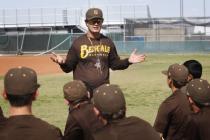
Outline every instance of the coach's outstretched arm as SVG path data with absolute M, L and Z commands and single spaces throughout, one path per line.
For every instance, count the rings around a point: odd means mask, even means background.
M 129 58 L 121 59 L 117 53 L 117 52 L 116 48 L 112 48 L 109 55 L 109 68 L 111 68 L 113 70 L 123 70 L 128 68 L 130 66 L 128 65 L 139 63 L 145 61 L 146 57 L 144 54 L 140 54 L 136 53 L 136 49 L 131 53 Z

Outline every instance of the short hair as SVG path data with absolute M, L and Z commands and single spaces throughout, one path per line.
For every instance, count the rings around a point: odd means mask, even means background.
M 68 100 L 69 104 L 73 105 L 74 106 L 80 103 L 86 102 L 86 101 L 90 102 L 90 99 L 86 96 L 80 99 L 76 99 L 78 100 L 72 101 Z
M 189 61 L 185 61 L 183 64 L 188 70 L 190 75 L 191 74 L 193 77 L 194 78 L 201 78 L 202 74 L 202 67 L 201 63 L 196 60 L 187 60 Z
M 187 82 L 182 82 L 176 81 L 172 79 L 173 81 L 174 88 L 175 87 L 179 89 L 186 85 Z
M 118 112 L 110 114 L 111 113 L 101 112 L 100 111 L 101 116 L 109 122 L 113 120 L 121 119 L 125 117 L 126 111 L 126 110 L 124 107 L 122 110 L 121 108 Z
M 19 95 L 15 95 L 7 94 L 7 98 L 9 101 L 11 105 L 11 106 L 20 107 L 24 106 L 29 105 L 31 104 L 35 93 L 31 93 L 33 94 Z
M 173 79 L 169 76 L 168 75 L 168 79 L 171 79 L 173 83 L 174 87 L 180 89 L 181 88 L 187 84 L 187 81 L 183 82 L 177 81 Z

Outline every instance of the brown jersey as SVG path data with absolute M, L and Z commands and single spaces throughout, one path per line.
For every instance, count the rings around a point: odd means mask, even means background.
M 57 128 L 40 119 L 37 118 L 32 115 L 18 115 L 20 116 L 15 116 L 9 117 L 6 121 L 3 128 L 0 131 L 0 140 L 43 140 L 60 140 L 62 139 L 62 135 L 60 129 Z
M 187 120 L 188 117 L 191 113 L 190 107 L 188 101 L 187 96 L 180 91 L 181 90 L 176 90 L 175 92 L 164 101 L 162 103 L 159 108 L 157 116 L 154 124 L 154 128 L 159 132 L 163 134 L 163 137 L 167 140 L 181 140 L 182 137 L 186 128 Z
M 143 120 L 136 117 L 127 117 L 129 118 L 125 118 L 117 120 L 112 121 L 107 125 L 103 128 L 97 131 L 93 134 L 94 138 L 94 140 L 160 140 L 159 134 L 155 131 L 149 123 Z
M 205 107 L 203 108 L 202 108 L 200 112 L 192 115 L 189 117 L 191 117 L 190 122 L 188 125 L 187 129 L 185 130 L 187 130 L 185 134 L 185 140 L 209 140 L 210 138 L 210 118 L 209 120 L 210 112 L 210 107 Z
M 91 103 L 87 102 L 80 104 L 77 108 L 70 110 L 66 125 L 64 133 L 64 140 L 93 140 L 91 133 L 104 126 L 103 124 L 98 118 L 93 111 L 93 107 L 94 107 Z
M 101 34 L 100 38 L 98 39 L 92 39 L 88 38 L 86 34 L 80 37 L 74 41 L 67 55 L 66 59 L 65 64 L 60 65 L 63 71 L 65 72 L 69 72 L 73 71 L 73 76 L 74 80 L 80 80 L 84 82 L 91 92 L 92 92 L 92 90 L 101 85 L 105 83 L 109 83 L 109 67 L 113 70 L 119 70 L 126 69 L 129 65 L 128 59 L 125 59 L 121 60 L 117 53 L 116 47 L 115 46 L 113 42 L 107 37 Z

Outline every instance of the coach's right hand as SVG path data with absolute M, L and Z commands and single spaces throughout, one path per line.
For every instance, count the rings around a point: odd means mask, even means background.
M 64 58 L 59 55 L 54 53 L 55 52 L 51 52 L 51 54 L 50 59 L 54 62 L 60 64 L 64 64 L 65 62 Z

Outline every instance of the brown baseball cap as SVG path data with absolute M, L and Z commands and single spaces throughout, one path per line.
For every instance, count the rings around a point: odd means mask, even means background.
M 194 100 L 197 103 L 205 106 L 209 106 L 210 104 L 210 85 L 207 80 L 199 79 L 194 79 L 190 81 L 187 86 L 186 91 L 187 95 L 191 97 L 193 101 Z
M 103 14 L 101 9 L 97 8 L 91 8 L 87 10 L 86 15 L 86 20 L 88 21 L 94 19 L 103 19 Z
M 183 65 L 175 63 L 175 64 L 170 65 L 167 71 L 162 71 L 162 73 L 168 76 L 169 76 L 174 80 L 178 82 L 187 82 L 188 75 L 189 73 L 187 68 Z
M 93 103 L 98 110 L 105 113 L 112 114 L 116 113 L 122 109 L 124 109 L 126 104 L 125 99 L 123 93 L 120 88 L 116 85 L 105 84 L 103 85 L 94 90 L 93 96 L 93 100 L 92 98 Z
M 67 83 L 63 86 L 64 98 L 69 101 L 73 102 L 77 100 L 81 99 L 87 96 L 88 91 L 85 85 L 82 81 L 78 80 L 75 80 Z
M 33 69 L 26 67 L 18 66 L 20 67 L 14 68 L 9 69 L 4 78 L 4 87 L 7 94 L 12 95 L 25 95 L 34 93 L 40 86 L 37 82 L 37 75 L 35 71 Z

